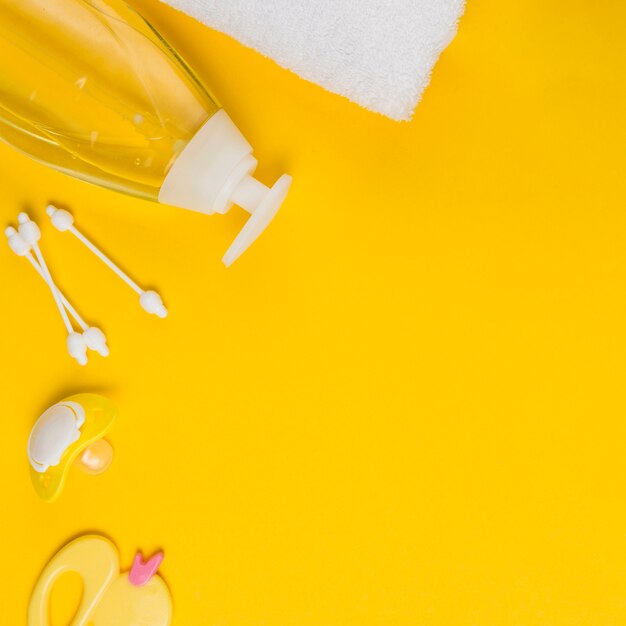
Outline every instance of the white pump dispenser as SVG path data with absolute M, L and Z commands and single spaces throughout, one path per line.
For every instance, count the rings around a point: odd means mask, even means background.
M 65 173 L 96 184 L 139 197 L 209 214 L 227 212 L 234 203 L 252 214 L 222 259 L 227 266 L 240 256 L 272 220 L 287 193 L 292 178 L 284 174 L 270 189 L 252 177 L 257 164 L 251 147 L 212 94 L 165 40 L 124 0 L 20 0 L 2 4 L 0 20 L 0 74 L 4 83 L 0 95 L 0 138 L 39 161 Z
M 160 202 L 209 214 L 216 213 L 225 214 L 235 203 L 252 214 L 222 259 L 226 266 L 230 266 L 255 240 L 272 220 L 285 198 L 291 183 L 291 176 L 282 175 L 271 189 L 252 177 L 258 162 L 252 155 L 252 148 L 224 110 L 220 109 L 203 126 L 185 147 L 172 166 L 161 187 L 158 198 Z

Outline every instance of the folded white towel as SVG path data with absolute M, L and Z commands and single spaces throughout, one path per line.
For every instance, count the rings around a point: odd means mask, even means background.
M 464 9 L 464 0 L 163 0 L 212 27 L 230 35 L 245 45 L 253 48 L 306 79 L 316 83 L 365 107 L 396 120 L 408 120 L 428 83 L 432 69 L 439 55 L 455 35 L 458 21 Z

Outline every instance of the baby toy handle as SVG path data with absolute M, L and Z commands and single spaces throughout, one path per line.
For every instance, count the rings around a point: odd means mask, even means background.
M 28 615 L 28 626 L 50 626 L 49 603 L 53 585 L 62 574 L 71 571 L 79 574 L 83 582 L 83 592 L 80 606 L 70 626 L 87 626 L 96 606 L 111 583 L 119 574 L 119 561 L 117 551 L 111 542 L 101 537 L 93 536 L 83 536 L 69 543 L 55 555 L 41 573 L 30 600 Z

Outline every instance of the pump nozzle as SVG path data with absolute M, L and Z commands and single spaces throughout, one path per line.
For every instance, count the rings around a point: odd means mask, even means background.
M 231 245 L 222 259 L 223 263 L 228 267 L 250 246 L 269 224 L 276 214 L 287 194 L 292 180 L 291 176 L 285 174 L 279 178 L 272 188 L 268 188 L 251 176 L 246 176 L 233 192 L 232 201 L 252 214 Z
M 252 148 L 225 112 L 219 109 L 200 129 L 184 148 L 173 164 L 161 186 L 158 198 L 160 202 L 209 214 L 217 213 L 224 214 L 235 204 L 247 210 L 251 216 L 227 251 L 222 260 L 226 266 L 231 265 L 254 241 L 268 225 L 277 212 L 287 193 L 292 180 L 289 175 L 282 175 L 270 189 L 252 176 L 258 162 L 252 155 Z

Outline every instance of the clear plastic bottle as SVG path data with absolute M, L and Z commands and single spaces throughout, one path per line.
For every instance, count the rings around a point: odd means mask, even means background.
M 212 95 L 169 44 L 148 23 L 122 0 L 0 0 L 0 138 L 44 164 L 92 183 L 137 196 L 206 213 L 224 213 L 235 203 L 253 213 L 223 259 L 228 266 L 245 250 L 272 219 L 286 195 L 291 179 L 284 174 L 270 190 L 251 176 L 257 166 L 251 148 Z

